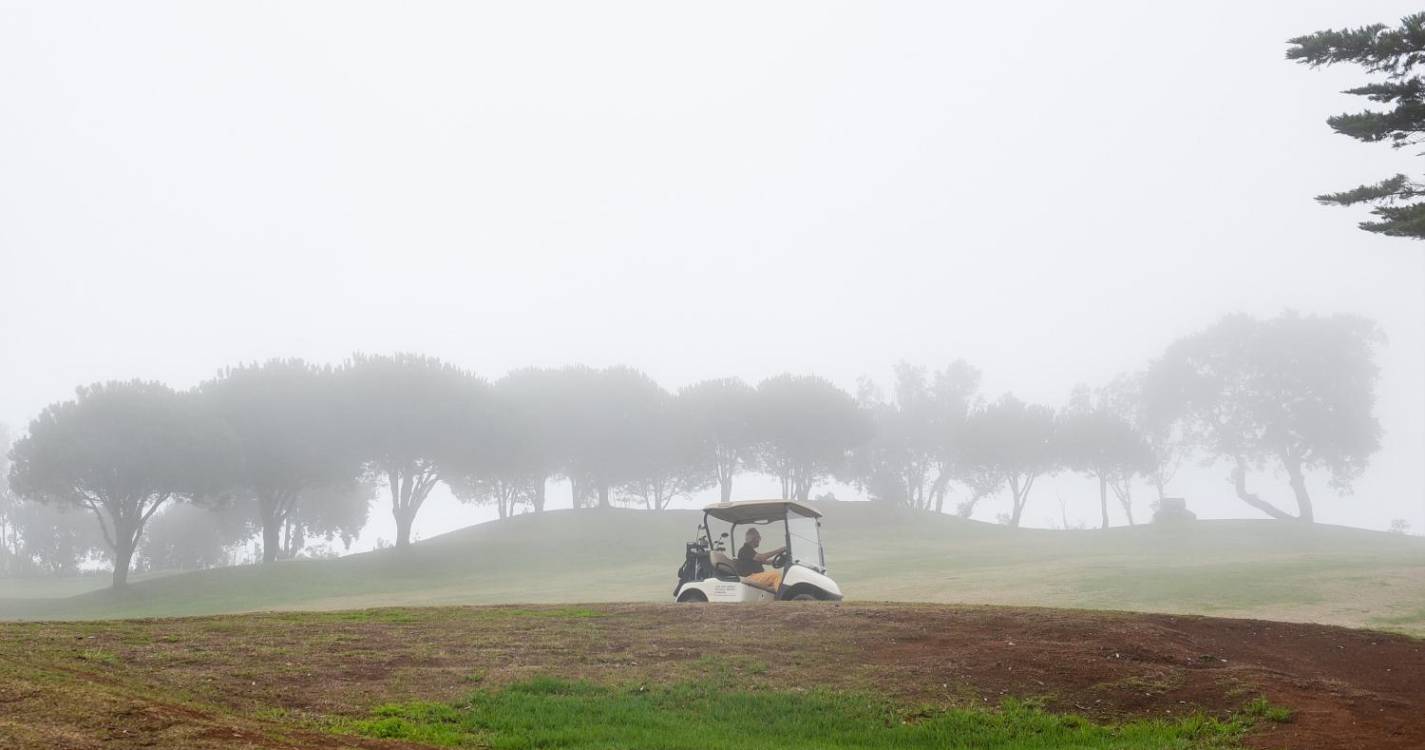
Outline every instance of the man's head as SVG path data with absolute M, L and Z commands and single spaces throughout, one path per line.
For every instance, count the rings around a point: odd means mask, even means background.
M 746 532 L 745 539 L 745 543 L 755 548 L 757 547 L 760 542 L 760 532 L 755 528 L 751 528 Z

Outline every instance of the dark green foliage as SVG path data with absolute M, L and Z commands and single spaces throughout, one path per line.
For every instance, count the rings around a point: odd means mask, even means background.
M 1328 118 L 1328 125 L 1335 131 L 1364 142 L 1387 142 L 1397 149 L 1418 144 L 1425 129 L 1425 82 L 1412 71 L 1425 60 L 1425 13 L 1405 17 L 1398 28 L 1391 29 L 1379 24 L 1348 30 L 1329 30 L 1291 39 L 1287 58 L 1313 67 L 1354 62 L 1368 72 L 1385 76 L 1383 80 L 1344 91 L 1380 104 L 1391 105 L 1389 109 L 1344 113 Z M 1341 192 L 1316 196 L 1323 204 L 1347 206 L 1369 203 L 1377 220 L 1360 223 L 1361 229 L 1390 236 L 1425 238 L 1425 203 L 1414 202 L 1425 194 L 1425 186 L 1401 173 L 1381 182 Z

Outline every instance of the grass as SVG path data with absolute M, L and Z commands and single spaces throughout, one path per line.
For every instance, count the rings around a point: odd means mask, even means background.
M 188 750 L 358 746 L 372 735 L 455 747 L 656 748 L 727 747 L 1230 748 L 1268 732 L 1276 746 L 1309 746 L 1300 740 L 1334 731 L 1363 747 L 1383 737 L 1425 738 L 1416 707 L 1425 701 L 1425 687 L 1415 680 L 1425 655 L 1414 640 L 1370 631 L 1122 613 L 970 606 L 851 604 L 764 606 L 749 620 L 747 608 L 624 604 L 370 609 L 356 612 L 297 611 L 193 618 L 0 623 L 0 747 L 37 748 L 88 746 L 79 741 Z
M 864 503 L 826 504 L 824 530 L 830 571 L 852 600 L 1059 606 L 1252 617 L 1388 628 L 1425 636 L 1425 539 L 1342 528 L 1263 521 L 1206 521 L 1172 530 L 1148 526 L 1081 531 L 1019 530 L 927 513 L 887 512 Z M 153 577 L 134 583 L 127 592 L 98 591 L 62 598 L 43 598 L 34 586 L 0 588 L 0 606 L 0 619 L 73 619 L 194 615 L 274 609 L 352 610 L 449 604 L 525 604 L 669 600 L 684 546 L 701 516 L 693 511 L 583 510 L 530 515 L 475 526 L 418 543 L 403 553 L 384 550 L 332 560 L 308 560 Z M 348 616 L 400 617 L 392 613 Z
M 1264 696 L 1260 696 L 1248 702 L 1243 710 L 1243 714 L 1249 717 L 1259 718 L 1276 723 L 1288 723 L 1293 718 L 1294 712 L 1288 708 L 1274 705 Z
M 766 748 L 820 750 L 859 748 L 1014 750 L 1082 749 L 1151 750 L 1234 747 L 1250 725 L 1247 721 L 1190 716 L 1171 720 L 1143 719 L 1105 726 L 1074 715 L 1052 715 L 1027 702 L 1007 699 L 997 711 L 978 709 L 905 709 L 872 694 L 824 691 L 751 691 L 711 682 L 615 687 L 543 676 L 493 690 L 480 690 L 455 703 L 419 702 L 383 705 L 369 719 L 348 723 L 340 728 L 369 737 L 406 740 L 444 747 L 474 747 L 510 750 L 565 748 L 572 750 L 705 750 Z

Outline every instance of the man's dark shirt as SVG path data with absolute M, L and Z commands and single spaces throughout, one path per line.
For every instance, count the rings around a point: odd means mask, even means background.
M 737 573 L 741 576 L 747 576 L 763 572 L 765 567 L 756 560 L 757 550 L 750 544 L 745 543 L 739 550 L 736 559 L 736 567 Z

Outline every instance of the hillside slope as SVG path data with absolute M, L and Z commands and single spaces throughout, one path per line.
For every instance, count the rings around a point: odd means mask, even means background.
M 1425 634 L 1425 539 L 1328 526 L 1305 527 L 1269 521 L 1205 521 L 1175 530 L 1149 526 L 1080 531 L 1013 529 L 923 512 L 890 512 L 862 503 L 823 504 L 828 567 L 852 600 L 947 602 L 1054 606 L 1242 616 L 1385 628 Z M 55 619 L 200 614 L 271 609 L 335 609 L 391 605 L 663 601 L 671 595 L 677 566 L 701 516 L 697 511 L 614 510 L 553 511 L 477 525 L 418 543 L 404 553 L 383 550 L 332 560 L 294 561 L 175 575 L 139 582 L 120 595 L 105 591 L 52 600 L 0 599 L 0 618 Z

